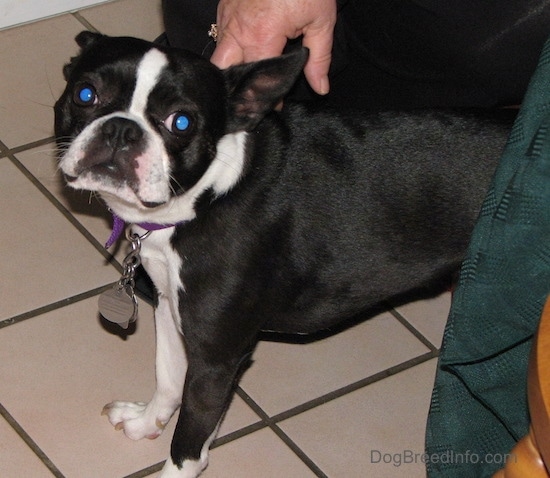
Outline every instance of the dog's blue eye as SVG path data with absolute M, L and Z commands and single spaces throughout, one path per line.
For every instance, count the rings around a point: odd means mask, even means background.
M 164 122 L 165 127 L 171 132 L 175 134 L 180 134 L 188 132 L 191 126 L 192 121 L 190 116 L 188 114 L 181 112 L 175 112 L 168 116 Z
M 96 103 L 97 97 L 95 90 L 90 86 L 87 85 L 80 88 L 75 91 L 74 99 L 76 103 L 82 106 L 87 106 L 92 105 Z
M 89 88 L 84 88 L 79 92 L 79 97 L 81 101 L 87 103 L 93 100 L 94 94 L 93 96 L 93 91 Z
M 189 120 L 188 116 L 187 116 L 183 114 L 178 114 L 175 118 L 173 123 L 174 127 L 177 131 L 183 131 L 187 130 L 190 124 L 190 120 Z

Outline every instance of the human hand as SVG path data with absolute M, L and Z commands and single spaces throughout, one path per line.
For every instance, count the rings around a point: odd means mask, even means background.
M 310 55 L 304 70 L 306 78 L 313 90 L 320 94 L 326 94 L 329 90 L 328 72 L 331 60 L 331 53 L 337 9 L 335 0 L 219 0 L 217 16 L 217 46 L 210 60 L 220 68 L 226 68 L 234 64 L 253 61 L 281 55 L 288 39 L 293 39 L 303 35 L 303 46 L 309 48 Z

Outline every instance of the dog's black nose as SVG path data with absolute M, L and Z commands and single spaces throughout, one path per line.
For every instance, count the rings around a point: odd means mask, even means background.
M 117 175 L 118 180 L 124 178 L 129 181 L 134 180 L 135 170 L 138 166 L 136 159 L 141 155 L 146 147 L 144 139 L 146 135 L 139 124 L 132 120 L 122 117 L 112 117 L 100 125 L 98 129 L 89 142 L 85 156 L 79 163 L 79 169 L 83 171 L 94 168 L 97 174 Z
M 113 150 L 118 151 L 124 150 L 137 143 L 143 138 L 143 132 L 140 126 L 136 122 L 126 118 L 114 117 L 104 123 L 101 128 L 104 140 Z

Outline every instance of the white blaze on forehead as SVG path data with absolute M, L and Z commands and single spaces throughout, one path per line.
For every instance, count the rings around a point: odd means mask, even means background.
M 163 70 L 168 64 L 168 60 L 165 54 L 155 48 L 153 48 L 144 55 L 137 68 L 136 85 L 129 110 L 130 112 L 139 116 L 143 116 L 146 108 L 149 95 L 157 83 L 159 77 Z

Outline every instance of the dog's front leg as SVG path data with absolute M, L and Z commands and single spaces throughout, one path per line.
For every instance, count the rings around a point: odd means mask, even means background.
M 249 354 L 232 359 L 228 356 L 219 354 L 217 360 L 212 360 L 212 356 L 207 358 L 203 347 L 190 347 L 194 350 L 189 352 L 189 364 L 184 391 L 183 400 L 171 447 L 171 456 L 166 462 L 161 474 L 161 478 L 195 478 L 205 469 L 208 463 L 209 448 L 216 436 L 220 424 L 232 397 L 235 382 L 241 368 L 249 358 Z
M 137 440 L 145 437 L 151 439 L 158 437 L 177 408 L 181 403 L 187 365 L 186 357 L 182 338 L 175 321 L 172 313 L 169 300 L 166 296 L 160 295 L 158 305 L 155 311 L 156 339 L 156 390 L 150 403 L 115 401 L 105 406 L 103 410 L 117 430 L 123 429 L 125 433 L 129 438 Z

